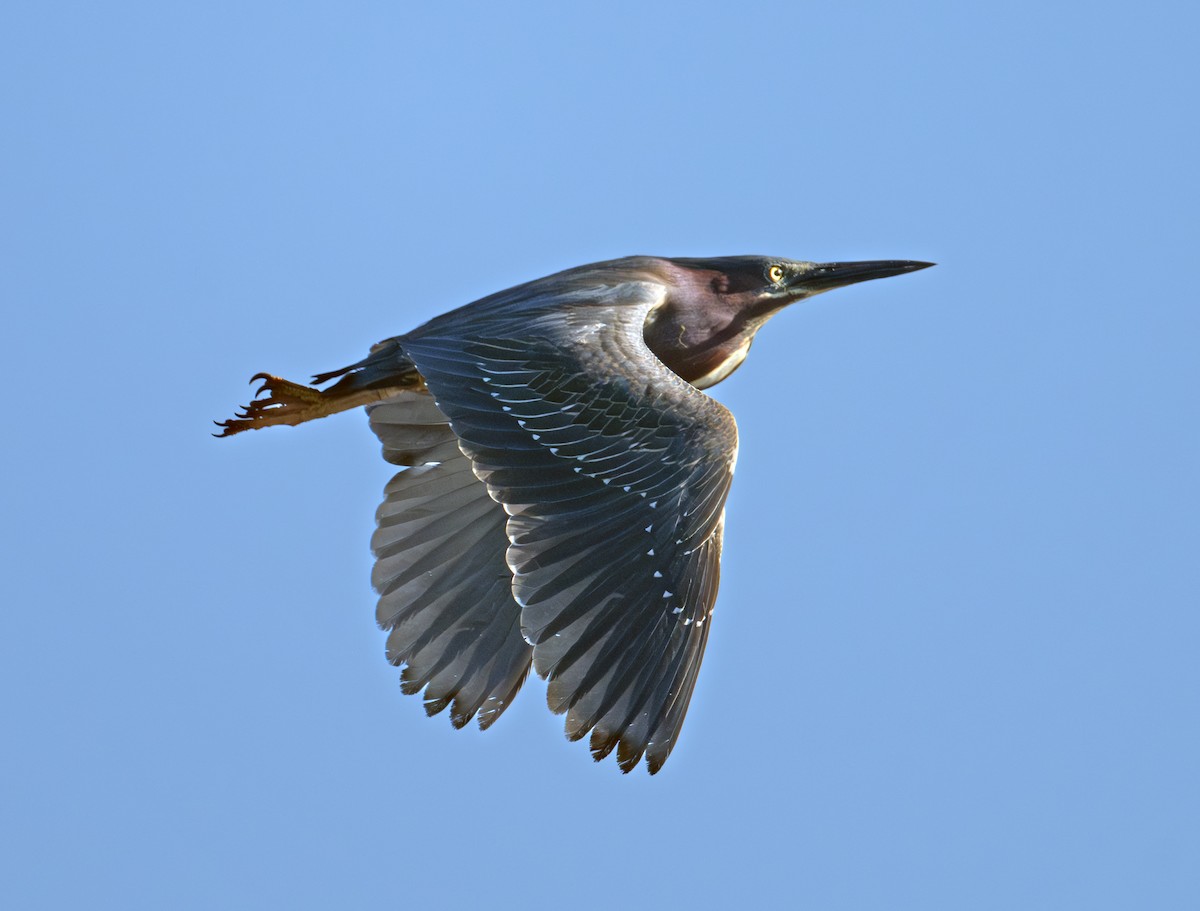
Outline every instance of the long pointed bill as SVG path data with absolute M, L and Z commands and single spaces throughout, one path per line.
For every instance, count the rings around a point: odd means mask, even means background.
M 817 264 L 811 269 L 798 276 L 795 285 L 796 290 L 803 291 L 813 294 L 860 282 L 893 276 L 923 269 L 936 264 L 917 261 L 860 261 L 854 262 Z

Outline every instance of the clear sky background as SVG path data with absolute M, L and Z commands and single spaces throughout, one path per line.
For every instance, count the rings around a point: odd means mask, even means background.
M 9 908 L 697 907 L 1063 909 L 1200 907 L 1200 491 L 1196 4 L 1191 3 L 610 3 L 6 3 L 0 11 L 0 278 L 5 376 L 0 903 Z M 217 442 L 210 426 L 249 398 L 248 376 L 262 369 L 297 379 L 358 360 L 370 344 L 487 293 L 573 265 L 634 253 L 934 260 L 938 268 L 836 292 L 785 312 L 763 331 L 745 367 L 714 392 L 737 414 L 742 436 L 715 627 L 682 741 L 660 776 L 624 775 L 565 740 L 536 680 L 491 732 L 457 731 L 401 694 L 374 624 L 368 544 L 374 510 L 391 472 L 361 414 Z

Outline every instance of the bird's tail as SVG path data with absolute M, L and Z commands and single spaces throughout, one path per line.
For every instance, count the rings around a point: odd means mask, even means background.
M 407 358 L 396 338 L 374 345 L 368 358 L 342 369 L 313 376 L 313 386 L 302 385 L 265 373 L 256 374 L 250 382 L 263 381 L 252 402 L 240 410 L 232 419 L 216 422 L 221 431 L 214 436 L 225 437 L 247 430 L 276 425 L 295 425 L 388 398 L 403 390 L 424 390 L 424 381 L 411 359 Z M 335 384 L 324 390 L 314 388 L 335 379 Z

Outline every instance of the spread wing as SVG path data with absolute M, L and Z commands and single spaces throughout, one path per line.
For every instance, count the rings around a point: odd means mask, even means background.
M 507 515 L 475 476 L 446 420 L 426 392 L 406 391 L 367 409 L 372 427 L 384 445 L 384 458 L 393 463 L 414 466 L 398 473 L 387 485 L 371 546 L 376 557 L 372 580 L 380 596 L 377 609 L 378 624 L 389 632 L 386 655 L 393 664 L 402 665 L 401 686 L 407 695 L 424 691 L 426 712 L 432 716 L 449 706 L 453 726 L 462 728 L 478 712 L 480 728 L 488 728 L 512 701 L 528 674 L 532 651 L 520 632 L 520 608 L 512 596 L 511 577 L 505 559 Z
M 645 346 L 642 329 L 650 310 L 662 303 L 662 288 L 651 283 L 628 282 L 613 286 L 565 289 L 540 308 L 534 300 L 510 317 L 483 309 L 474 321 L 466 309 L 450 320 L 437 320 L 398 340 L 420 371 L 480 479 L 507 513 L 507 564 L 525 638 L 533 645 L 533 667 L 547 680 L 550 709 L 566 715 L 567 737 L 578 740 L 590 732 L 592 754 L 599 760 L 616 749 L 619 766 L 629 772 L 644 755 L 651 774 L 661 767 L 677 740 L 700 667 L 718 584 L 724 506 L 736 456 L 736 428 L 730 412 L 670 372 Z

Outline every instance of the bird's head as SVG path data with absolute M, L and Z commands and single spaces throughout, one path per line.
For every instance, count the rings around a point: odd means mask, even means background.
M 929 267 L 933 263 L 896 260 L 818 263 L 759 256 L 738 256 L 706 259 L 683 258 L 666 260 L 671 288 L 666 304 L 653 313 L 646 327 L 646 342 L 653 352 L 677 374 L 702 389 L 727 377 L 744 359 L 756 332 L 770 317 L 788 305 L 826 291 L 864 281 L 893 276 Z

